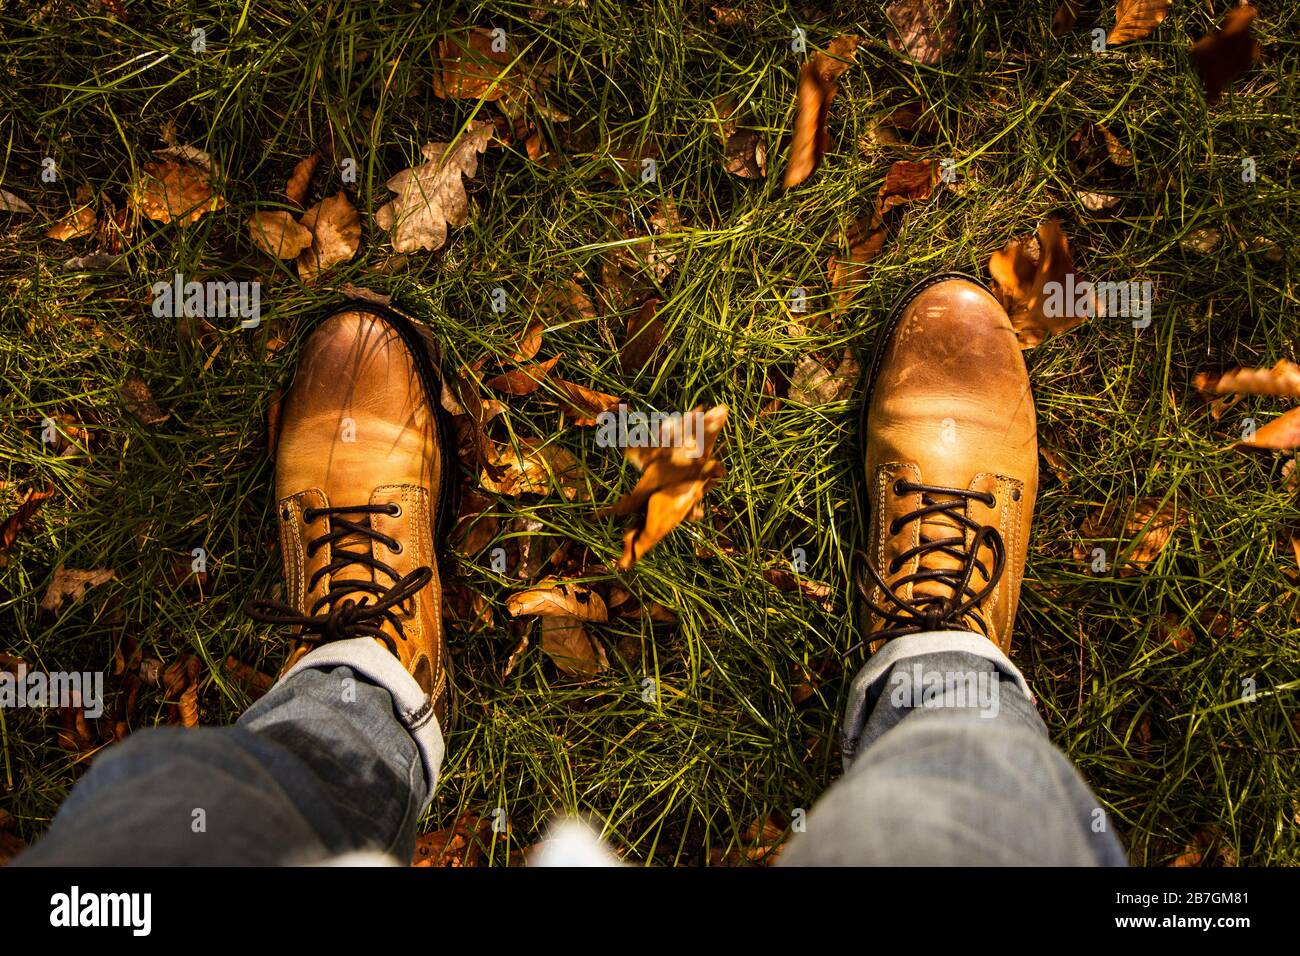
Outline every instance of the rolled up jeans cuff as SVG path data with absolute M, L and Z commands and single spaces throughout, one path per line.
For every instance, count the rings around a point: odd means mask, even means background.
M 445 749 L 442 733 L 434 712 L 432 701 L 394 655 L 372 638 L 363 637 L 322 644 L 303 657 L 279 679 L 284 682 L 297 672 L 308 669 L 328 670 L 338 666 L 346 666 L 371 683 L 388 691 L 399 720 L 414 740 L 421 755 L 429 788 L 421 803 L 426 808 L 436 788 Z
M 971 654 L 991 661 L 1002 675 L 1011 679 L 1032 704 L 1035 699 L 1023 675 L 998 646 L 986 637 L 975 632 L 951 630 L 916 633 L 892 639 L 869 659 L 855 677 L 850 688 L 842 731 L 842 752 L 844 768 L 848 770 L 857 754 L 857 745 L 870 715 L 881 686 L 895 664 L 910 659 L 945 652 L 959 652 Z

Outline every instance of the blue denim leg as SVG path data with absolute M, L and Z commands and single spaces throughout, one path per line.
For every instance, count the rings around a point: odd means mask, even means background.
M 1071 763 L 1052 745 L 1021 674 L 997 647 L 982 637 L 961 632 L 937 632 L 896 638 L 869 661 L 854 681 L 845 722 L 846 774 L 821 798 L 806 819 L 806 832 L 795 835 L 780 862 L 790 865 L 1126 865 L 1125 854 L 1101 805 Z
M 367 648 L 350 641 L 314 652 L 249 709 L 232 728 L 160 728 L 143 731 L 104 751 L 65 801 L 44 837 L 14 863 L 18 865 L 215 865 L 309 863 L 356 850 L 378 850 L 408 861 L 413 851 L 417 821 L 430 797 L 438 767 L 426 765 L 429 715 L 420 715 L 414 683 L 391 656 L 395 671 Z M 439 762 L 442 739 L 433 720 Z M 412 718 L 426 722 L 412 731 Z M 353 667 L 339 662 L 351 656 Z M 385 655 L 374 641 L 365 642 Z

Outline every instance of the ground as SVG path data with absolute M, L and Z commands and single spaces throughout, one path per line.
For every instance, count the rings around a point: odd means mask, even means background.
M 1040 417 L 1043 477 L 1013 655 L 1027 674 L 1053 738 L 1092 784 L 1136 865 L 1194 861 L 1273 865 L 1300 862 L 1300 649 L 1294 555 L 1277 544 L 1297 518 L 1280 457 L 1233 451 L 1247 418 L 1275 416 L 1279 402 L 1252 398 L 1215 418 L 1192 384 L 1196 372 L 1296 358 L 1298 7 L 1278 4 L 1260 14 L 1264 61 L 1208 108 L 1188 60 L 1188 44 L 1216 27 L 1227 5 L 1180 3 L 1149 38 L 1093 54 L 1088 29 L 1113 22 L 1111 3 L 1096 5 L 1067 37 L 1051 35 L 1051 3 L 959 4 L 960 48 L 938 67 L 917 66 L 887 44 L 883 3 L 741 4 L 727 26 L 703 3 L 571 3 L 533 18 L 524 4 L 197 3 L 131 4 L 9 2 L 0 13 L 0 183 L 35 206 L 36 216 L 0 216 L 0 518 L 32 487 L 57 489 L 0 566 L 0 649 L 46 670 L 111 670 L 126 638 L 163 662 L 199 658 L 202 723 L 230 722 L 250 700 L 223 667 L 229 656 L 274 674 L 288 637 L 248 620 L 242 605 L 279 581 L 266 416 L 312 318 L 341 299 L 344 282 L 385 294 L 435 329 L 450 367 L 512 352 L 527 311 L 492 311 L 493 287 L 526 304 L 542 286 L 577 278 L 599 314 L 548 328 L 543 356 L 560 354 L 564 377 L 648 408 L 730 407 L 721 455 L 730 474 L 707 498 L 707 520 L 683 524 L 631 571 L 599 578 L 672 610 L 675 623 L 634 616 L 591 627 L 611 665 L 591 682 L 564 676 L 535 645 L 502 677 L 524 629 L 503 611 L 519 581 L 478 558 L 452 558 L 455 580 L 492 601 L 492 626 L 454 634 L 461 712 L 425 831 L 502 809 L 510 832 L 487 842 L 487 860 L 509 862 L 562 810 L 593 815 L 626 860 L 689 865 L 737 858 L 763 820 L 781 836 L 840 772 L 836 719 L 857 663 L 848 566 L 864 525 L 855 486 L 857 391 L 828 405 L 787 400 L 765 415 L 764 381 L 781 382 L 804 356 L 867 346 L 891 303 L 917 278 L 943 267 L 986 276 L 989 255 L 1052 215 L 1062 222 L 1081 274 L 1155 283 L 1152 324 L 1101 317 L 1025 352 Z M 531 162 L 521 142 L 488 150 L 469 185 L 470 215 L 442 249 L 395 260 L 370 215 L 390 197 L 383 182 L 495 105 L 434 95 L 432 47 L 453 23 L 503 28 L 531 60 L 556 59 L 547 100 L 571 120 L 539 121 L 565 162 Z M 66 270 L 63 260 L 96 251 L 93 239 L 58 242 L 43 235 L 83 185 L 117 207 L 164 134 L 211 153 L 226 205 L 187 226 L 141 221 L 125 246 L 124 270 Z M 636 481 L 636 471 L 538 395 L 509 399 L 508 430 L 558 443 L 582 461 L 594 500 L 493 498 L 503 522 L 498 545 L 542 534 L 613 568 L 624 522 L 593 515 Z M 345 187 L 362 213 L 362 247 L 353 259 L 312 285 L 251 247 L 243 221 L 279 196 L 294 163 L 316 150 L 326 154 L 314 197 Z M 827 260 L 852 222 L 869 210 L 893 160 L 954 158 L 959 179 L 903 211 L 839 320 L 808 332 L 790 328 L 789 289 L 806 287 L 813 314 L 830 315 Z M 23 840 L 38 837 L 90 758 L 61 746 L 54 712 L 0 712 L 0 805 Z M 601 265 L 630 231 L 645 236 L 666 198 L 678 209 L 659 246 L 677 256 L 655 276 L 666 335 L 658 363 L 626 375 L 616 354 L 629 313 L 604 300 Z M 813 51 L 845 32 L 865 38 L 828 114 L 831 148 L 817 172 L 793 190 L 780 183 L 800 62 L 790 42 L 797 23 Z M 265 323 L 251 331 L 227 322 L 199 337 L 150 311 L 150 286 L 175 274 L 260 281 Z M 1177 510 L 1178 528 L 1154 560 L 1094 571 L 1083 526 L 1104 505 L 1122 518 L 1148 497 Z M 1132 150 L 1134 167 L 1105 188 L 1122 202 L 1100 215 L 1084 210 L 1070 137 L 1101 122 Z M 769 149 L 766 179 L 740 179 L 724 170 L 711 105 L 723 93 L 747 102 Z M 36 606 L 59 564 L 116 575 L 55 613 Z M 872 132 L 900 104 L 919 97 L 933 111 L 934 131 L 891 146 Z M 762 581 L 763 570 L 789 567 L 793 548 L 805 549 L 808 578 L 831 585 L 826 605 Z M 59 456 L 40 440 L 42 419 L 63 415 L 91 431 L 90 453 Z M 618 176 L 608 153 L 625 140 L 658 144 L 657 179 Z M 146 425 L 126 409 L 120 388 L 130 375 L 145 380 L 167 421 Z M 136 730 L 171 719 L 164 689 L 146 686 L 131 724 Z M 195 547 L 210 556 L 202 585 L 176 579 Z M 358 160 L 355 186 L 339 178 L 346 157 Z M 43 158 L 54 157 L 58 180 L 41 182 Z

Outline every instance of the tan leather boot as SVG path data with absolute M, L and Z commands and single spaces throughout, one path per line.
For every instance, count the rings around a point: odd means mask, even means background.
M 868 512 L 868 544 L 858 563 L 857 584 L 863 599 L 863 635 L 874 653 L 888 638 L 931 630 L 968 630 L 984 634 L 1006 653 L 1010 647 L 1037 487 L 1036 417 L 1026 368 L 1006 311 L 982 285 L 967 276 L 944 274 L 931 277 L 910 290 L 884 324 L 871 366 L 862 427 Z
M 450 694 L 436 549 L 442 544 L 449 505 L 447 434 L 439 405 L 440 388 L 435 348 L 428 330 L 391 310 L 367 303 L 351 303 L 326 317 L 303 345 L 292 386 L 282 399 L 276 457 L 276 510 L 286 582 L 286 602 L 256 600 L 248 610 L 255 620 L 299 627 L 299 642 L 285 669 L 322 642 L 370 636 L 393 652 L 429 696 L 440 724 L 446 729 Z

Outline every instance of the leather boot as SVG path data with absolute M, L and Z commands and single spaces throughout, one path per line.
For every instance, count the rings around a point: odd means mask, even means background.
M 254 601 L 248 611 L 257 621 L 298 627 L 298 643 L 285 669 L 322 642 L 370 636 L 393 652 L 429 697 L 440 725 L 446 729 L 450 699 L 448 658 L 441 615 L 441 590 L 436 551 L 444 539 L 449 502 L 447 432 L 439 404 L 440 388 L 435 347 L 428 329 L 389 309 L 367 303 L 351 303 L 326 317 L 302 347 L 292 385 L 282 399 L 276 456 L 276 511 L 285 577 L 286 601 Z
M 866 552 L 858 556 L 856 583 L 863 601 L 862 634 L 873 652 L 894 636 L 937 630 L 968 630 L 983 634 L 1009 653 L 1037 487 L 1036 417 L 1026 367 L 1009 318 L 997 300 L 976 280 L 955 273 L 932 276 L 909 291 L 884 324 L 871 365 L 861 430 L 864 448 L 868 534 Z

